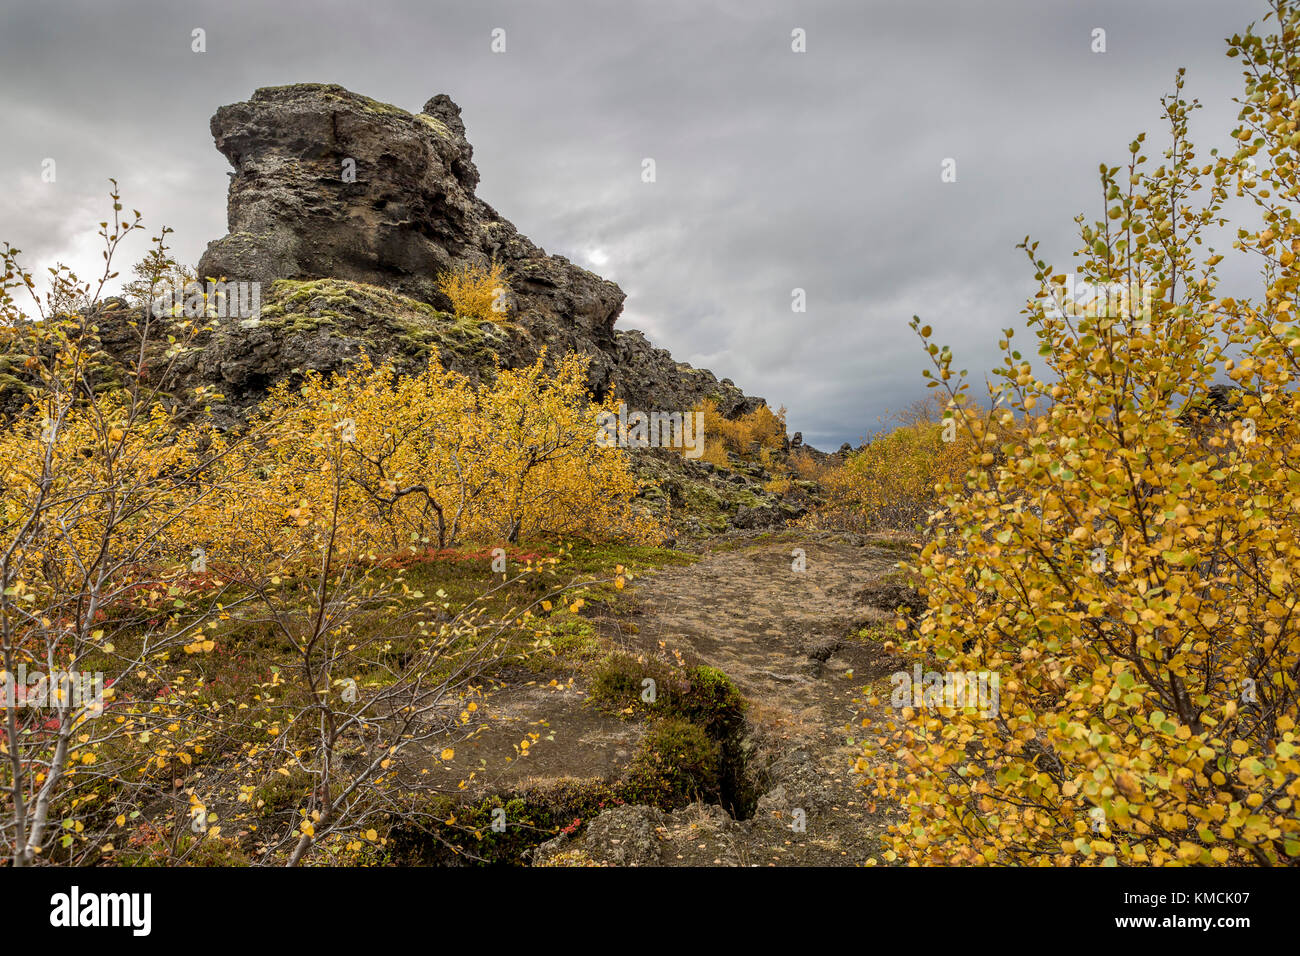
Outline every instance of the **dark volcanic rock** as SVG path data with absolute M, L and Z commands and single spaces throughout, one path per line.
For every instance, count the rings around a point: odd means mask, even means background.
M 633 407 L 647 407 L 646 399 L 650 399 L 652 407 L 671 410 L 693 408 L 702 397 L 713 397 L 722 415 L 731 417 L 752 411 L 764 403 L 764 399 L 747 396 L 727 378 L 719 382 L 709 370 L 695 368 L 685 363 L 677 363 L 668 351 L 653 346 L 639 330 L 616 331 L 613 359 L 618 395 L 628 400 Z
M 336 85 L 306 84 L 258 90 L 249 101 L 219 108 L 210 125 L 218 147 L 234 167 L 228 198 L 229 235 L 210 243 L 198 266 L 199 277 L 251 281 L 338 279 L 380 287 L 448 313 L 452 305 L 436 287 L 439 273 L 464 264 L 497 261 L 504 267 L 511 289 L 509 320 L 490 344 L 492 356 L 510 368 L 532 361 L 544 347 L 551 362 L 574 350 L 589 355 L 591 391 L 601 398 L 613 384 L 631 407 L 683 411 L 710 395 L 726 415 L 749 410 L 762 403 L 709 373 L 677 362 L 638 333 L 613 331 L 625 297 L 620 287 L 558 256 L 548 255 L 475 194 L 479 176 L 458 107 L 445 95 L 434 96 L 417 115 L 361 96 Z M 338 327 L 315 328 L 303 348 L 318 355 L 311 367 L 340 366 L 365 343 L 363 333 L 337 343 Z M 276 378 L 275 368 L 241 370 L 241 381 Z M 486 365 L 492 358 L 452 356 L 449 365 Z M 223 365 L 241 364 L 233 355 Z
M 1223 425 L 1231 418 L 1235 409 L 1241 404 L 1243 393 L 1240 388 L 1223 384 L 1214 384 L 1209 387 L 1206 394 L 1186 403 L 1180 411 L 1178 422 L 1184 425 L 1194 426 Z

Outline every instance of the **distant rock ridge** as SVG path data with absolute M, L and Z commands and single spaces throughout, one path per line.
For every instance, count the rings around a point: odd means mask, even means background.
M 573 350 L 590 355 L 590 389 L 600 398 L 616 383 L 618 396 L 634 407 L 670 410 L 689 408 L 708 395 L 730 416 L 764 404 L 708 371 L 678 363 L 638 332 L 613 329 L 626 295 L 616 284 L 536 246 L 475 193 L 479 178 L 459 107 L 445 94 L 432 97 L 418 115 L 353 93 L 338 85 L 303 84 L 257 90 L 249 101 L 220 107 L 210 122 L 217 147 L 234 166 L 228 197 L 228 235 L 209 244 L 198 265 L 199 277 L 276 283 L 272 328 L 214 335 L 194 368 L 199 377 L 218 380 L 236 405 L 244 405 L 282 373 L 279 362 L 329 372 L 351 360 L 362 348 L 386 358 L 395 338 L 390 317 L 357 306 L 377 297 L 351 294 L 346 309 L 328 307 L 342 292 L 335 284 L 314 302 L 291 284 L 327 279 L 378 287 L 430 307 L 432 333 L 446 364 L 468 372 L 482 372 L 489 356 L 510 368 L 529 363 L 545 348 L 550 362 Z M 468 340 L 448 321 L 451 304 L 436 286 L 438 273 L 468 263 L 484 264 L 494 259 L 503 265 L 512 291 L 509 320 Z

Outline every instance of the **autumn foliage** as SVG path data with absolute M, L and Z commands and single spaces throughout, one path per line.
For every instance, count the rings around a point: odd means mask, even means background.
M 501 264 L 493 261 L 484 266 L 476 263 L 468 263 L 440 274 L 437 281 L 439 290 L 449 298 L 456 315 L 481 321 L 504 321 L 508 314 L 509 284 Z
M 1273 34 L 1233 37 L 1229 54 L 1246 60 L 1246 86 L 1233 149 L 1202 161 L 1189 142 L 1181 72 L 1175 93 L 1162 101 L 1170 135 L 1157 161 L 1147 159 L 1144 135 L 1131 142 L 1128 162 L 1100 170 L 1105 218 L 1081 224 L 1081 274 L 1090 281 L 1150 292 L 1150 314 L 1105 309 L 1076 312 L 1064 300 L 1066 278 L 1024 245 L 1043 290 L 1026 311 L 1039 367 L 1012 346 L 1013 329 L 1004 330 L 1005 360 L 990 388 L 989 408 L 962 416 L 982 457 L 963 482 L 948 484 L 936 532 L 916 561 L 930 605 L 905 649 L 942 670 L 999 674 L 1001 707 L 986 717 L 973 708 L 903 707 L 860 767 L 904 812 L 887 856 L 914 863 L 1122 865 L 1294 863 L 1300 856 L 1299 634 L 1296 580 L 1300 527 L 1300 392 L 1296 390 L 1300 230 L 1292 212 L 1300 187 L 1300 101 L 1294 94 L 1300 57 L 1300 13 L 1286 1 L 1275 5 Z M 1237 232 L 1234 250 L 1263 265 L 1263 291 L 1250 301 L 1216 294 L 1217 255 L 1201 249 L 1233 193 L 1256 201 L 1262 222 Z M 950 350 L 929 344 L 930 330 L 916 323 L 934 363 L 934 379 L 956 408 L 975 412 Z M 1211 386 L 1226 376 L 1238 390 L 1229 403 L 1206 403 Z
M 542 360 L 523 370 L 500 370 L 494 382 L 475 384 L 461 374 L 442 369 L 435 356 L 421 373 L 399 377 L 389 365 L 375 367 L 365 360 L 332 380 L 311 374 L 299 388 L 283 382 L 273 387 L 251 427 L 266 438 L 234 455 L 233 468 L 267 476 L 229 498 L 226 515 L 213 515 L 211 545 L 218 553 L 228 547 L 253 554 L 279 550 L 279 530 L 318 520 L 323 509 L 338 510 L 342 550 L 352 554 L 379 547 L 391 553 L 407 547 L 563 537 L 646 539 L 656 530 L 631 507 L 639 486 L 624 455 L 597 447 L 594 421 L 599 408 L 587 399 L 585 362 L 572 356 L 562 361 L 554 376 L 546 374 Z M 345 479 L 337 502 L 326 490 L 336 469 Z
M 408 558 L 447 547 L 512 548 L 514 580 L 549 572 L 556 558 L 535 558 L 514 543 L 527 539 L 646 540 L 658 532 L 631 504 L 639 489 L 623 450 L 598 447 L 597 406 L 587 395 L 585 360 L 569 355 L 548 373 L 543 361 L 478 382 L 441 368 L 434 354 L 425 368 L 407 377 L 364 359 L 336 377 L 279 383 L 244 427 L 219 430 L 205 409 L 211 392 L 176 396 L 171 366 L 212 318 L 169 317 L 162 350 L 150 311 L 100 301 L 115 249 L 140 223 L 124 219 L 114 193 L 114 220 L 101 226 L 108 266 L 97 285 L 58 269 L 44 298 L 10 246 L 3 249 L 0 350 L 18 371 L 19 408 L 0 424 L 0 678 L 38 672 L 103 675 L 102 694 L 93 699 L 58 691 L 41 701 L 0 698 L 0 845 L 13 866 L 139 858 L 175 863 L 208 858 L 233 832 L 265 862 L 299 862 L 324 839 L 332 854 L 361 852 L 372 844 L 402 750 L 425 748 L 450 759 L 482 697 L 480 675 L 506 655 L 536 609 L 523 605 L 497 621 L 411 584 Z M 175 268 L 160 239 L 137 276 L 139 290 L 155 290 Z M 298 781 L 289 817 L 259 818 L 284 780 Z M 106 352 L 100 334 L 107 324 L 139 341 L 126 358 Z M 15 293 L 31 292 L 35 315 L 20 310 Z M 145 355 L 164 358 L 146 372 Z
M 924 528 L 930 512 L 937 508 L 941 486 L 962 477 L 971 462 L 973 445 L 956 412 L 945 412 L 931 403 L 916 403 L 909 414 L 900 415 L 897 426 L 876 435 L 865 447 L 821 463 L 804 454 L 794 464 L 801 474 L 817 482 L 824 490 L 826 500 L 803 521 L 807 527 L 854 531 L 902 530 L 914 533 Z
M 774 412 L 764 404 L 731 418 L 724 416 L 714 400 L 706 399 L 701 404 L 704 420 L 705 450 L 702 458 L 720 468 L 730 468 L 729 454 L 743 460 L 763 460 L 766 464 L 772 453 L 783 448 L 785 436 L 785 409 Z

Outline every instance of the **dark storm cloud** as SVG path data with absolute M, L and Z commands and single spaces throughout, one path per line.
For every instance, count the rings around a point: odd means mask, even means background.
M 860 439 L 882 415 L 921 395 L 923 356 L 905 322 L 919 312 L 974 373 L 996 362 L 997 329 L 1014 323 L 1033 284 L 1017 241 L 1032 233 L 1063 272 L 1068 268 L 1076 213 L 1097 214 L 1097 163 L 1118 163 L 1137 130 L 1158 137 L 1158 103 L 1180 65 L 1189 68 L 1187 92 L 1207 104 L 1193 128 L 1207 153 L 1233 124 L 1239 76 L 1221 41 L 1265 13 L 1264 0 L 1189 0 L 777 3 L 760 0 L 605 2 L 125 3 L 53 2 L 3 8 L 0 167 L 8 187 L 0 196 L 0 236 L 22 246 L 41 267 L 58 257 L 89 269 L 99 257 L 85 226 L 102 218 L 105 179 L 117 176 L 128 205 L 176 228 L 176 249 L 190 263 L 225 229 L 226 162 L 212 147 L 207 118 L 221 104 L 245 99 L 259 86 L 308 81 L 333 82 L 415 111 L 434 93 L 447 91 L 461 106 L 482 175 L 480 194 L 538 244 L 618 281 L 629 294 L 622 326 L 643 328 L 657 344 L 789 409 L 789 425 L 822 447 Z M 490 53 L 490 32 L 506 29 L 507 53 Z M 791 289 L 806 290 L 808 312 L 791 313 Z M 940 183 L 940 162 L 957 161 L 957 183 Z M 1091 31 L 1106 29 L 1107 53 L 1091 53 Z M 807 53 L 791 53 L 790 32 L 807 31 Z M 190 52 L 194 28 L 206 30 L 207 53 Z M 641 162 L 656 160 L 657 183 L 641 183 Z M 57 160 L 56 183 L 40 180 L 44 158 Z

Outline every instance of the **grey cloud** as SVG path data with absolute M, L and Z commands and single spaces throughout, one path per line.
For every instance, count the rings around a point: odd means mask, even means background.
M 0 167 L 10 188 L 0 195 L 0 234 L 43 262 L 60 255 L 93 261 L 80 234 L 101 218 L 107 176 L 119 177 L 127 204 L 176 229 L 176 249 L 191 263 L 224 230 L 226 166 L 211 144 L 206 121 L 219 104 L 245 99 L 258 86 L 326 80 L 413 110 L 438 91 L 460 103 L 483 178 L 479 193 L 540 245 L 617 280 L 629 294 L 623 325 L 644 328 L 659 345 L 789 409 L 789 426 L 824 447 L 863 438 L 883 415 L 923 393 L 924 357 L 906 322 L 919 312 L 975 375 L 996 362 L 996 331 L 1018 319 L 1033 278 L 1015 244 L 1028 233 L 1042 240 L 1045 256 L 1068 267 L 1076 213 L 1097 209 L 1096 165 L 1120 160 L 1137 130 L 1158 138 L 1158 103 L 1179 65 L 1189 67 L 1188 92 L 1207 104 L 1194 129 L 1207 152 L 1232 126 L 1239 75 L 1221 40 L 1267 10 L 1263 0 L 1149 0 L 1145 2 L 794 2 L 666 0 L 639 2 L 198 2 L 185 4 L 53 1 L 4 9 L 0 67 L 9 95 L 0 106 Z M 58 185 L 39 183 L 39 162 L 46 155 L 59 159 Z M 958 160 L 958 182 L 941 184 L 938 165 L 945 156 Z M 506 28 L 508 53 L 489 53 L 489 32 Z M 790 289 L 807 289 L 808 313 L 790 312 Z M 789 52 L 793 27 L 807 29 L 808 53 Z M 1108 53 L 1089 52 L 1092 28 L 1106 28 Z M 207 54 L 190 52 L 190 30 L 207 30 Z M 641 159 L 657 160 L 658 182 L 640 182 Z

